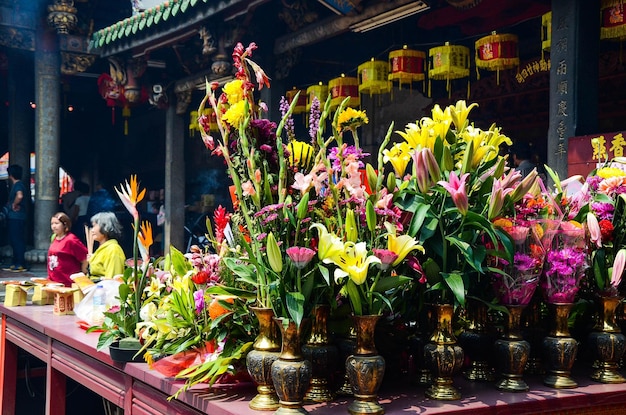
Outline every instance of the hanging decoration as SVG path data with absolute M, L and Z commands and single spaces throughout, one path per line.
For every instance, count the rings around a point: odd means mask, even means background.
M 337 108 L 345 98 L 350 97 L 346 105 L 350 107 L 360 107 L 360 99 L 358 87 L 358 79 L 355 77 L 346 77 L 344 73 L 340 75 L 342 76 L 329 80 L 329 92 L 331 96 L 330 109 L 331 111 Z
M 517 35 L 509 34 L 497 34 L 493 31 L 492 34 L 478 39 L 475 43 L 475 57 L 477 78 L 480 79 L 479 69 L 484 69 L 492 71 L 496 71 L 497 85 L 500 85 L 500 71 L 517 67 L 519 68 L 519 62 L 518 39 Z
M 550 52 L 551 46 L 552 21 L 552 13 L 551 11 L 542 15 L 542 30 L 541 34 L 542 48 L 541 47 L 542 53 L 542 60 L 545 60 L 544 52 Z
M 601 5 L 601 18 L 600 39 L 607 39 L 624 40 L 626 37 L 626 22 L 624 18 L 624 6 L 622 0 L 602 0 Z
M 402 49 L 391 51 L 388 58 L 389 64 L 389 74 L 388 79 L 392 82 L 398 82 L 398 86 L 401 90 L 403 84 L 407 84 L 411 89 L 413 82 L 421 81 L 424 89 L 425 71 L 425 66 L 426 54 L 422 51 L 408 49 L 407 45 L 404 45 Z
M 310 112 L 313 99 L 317 97 L 320 104 L 320 108 L 322 108 L 328 96 L 328 86 L 323 84 L 324 83 L 320 82 L 316 85 L 312 85 L 308 87 L 306 91 L 307 93 L 307 98 L 306 111 Z
M 371 58 L 371 60 L 358 66 L 358 85 L 359 94 L 363 93 L 371 96 L 374 94 L 382 94 L 390 92 L 392 85 L 388 78 L 389 74 L 389 67 L 387 62 L 378 60 Z
M 144 60 L 129 60 L 126 65 L 115 57 L 109 59 L 109 74 L 104 73 L 98 78 L 97 83 L 100 94 L 112 111 L 112 124 L 115 125 L 115 107 L 118 106 L 122 107 L 122 115 L 124 118 L 124 135 L 128 135 L 128 120 L 131 114 L 130 108 L 148 101 L 148 94 L 145 87 L 140 86 L 137 80 L 145 70 L 147 62 Z
M 293 114 L 300 114 L 306 111 L 307 102 L 307 98 L 306 94 L 304 90 L 297 89 L 296 87 L 293 87 L 292 90 L 286 92 L 286 99 L 290 105 L 297 94 L 299 93 L 298 99 L 293 109 Z
M 431 95 L 431 80 L 446 80 L 446 88 L 451 98 L 450 80 L 468 78 L 467 85 L 467 97 L 469 100 L 470 90 L 469 74 L 470 58 L 470 52 L 468 47 L 457 45 L 451 45 L 447 41 L 444 46 L 434 47 L 429 50 L 429 68 L 428 72 L 429 80 L 429 89 L 428 94 Z

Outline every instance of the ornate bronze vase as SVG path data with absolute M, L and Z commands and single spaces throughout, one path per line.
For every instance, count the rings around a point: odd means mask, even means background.
M 530 344 L 522 338 L 520 331 L 521 314 L 526 305 L 506 305 L 508 312 L 507 323 L 505 329 L 504 337 L 495 341 L 495 354 L 502 377 L 496 384 L 497 389 L 509 392 L 525 392 L 530 389 L 523 379 L 524 369 L 527 363 L 530 351 Z
M 579 385 L 570 377 L 571 369 L 575 361 L 578 349 L 578 342 L 570 336 L 568 325 L 568 319 L 573 303 L 562 303 L 552 304 L 548 303 L 550 314 L 553 318 L 553 326 L 548 335 L 544 338 L 542 348 L 544 364 L 548 372 L 543 381 L 545 385 L 555 388 L 563 389 L 566 388 L 575 388 Z
M 377 392 L 382 382 L 385 370 L 385 359 L 379 355 L 375 346 L 374 332 L 376 324 L 380 317 L 379 315 L 353 316 L 356 332 L 356 348 L 355 353 L 346 359 L 346 370 L 355 400 L 348 406 L 348 411 L 353 415 L 367 414 L 372 415 L 382 415 L 384 410 L 378 402 Z
M 294 321 L 275 317 L 274 321 L 280 330 L 282 337 L 282 343 L 280 355 L 276 361 L 271 365 L 271 376 L 279 401 L 280 407 L 276 410 L 275 415 L 309 414 L 307 410 L 302 407 L 305 394 L 309 387 L 311 376 L 311 363 L 303 357 L 301 349 L 301 330 L 302 326 L 297 327 Z
M 597 323 L 589 337 L 589 346 L 595 353 L 598 363 L 598 367 L 592 372 L 591 377 L 594 380 L 603 383 L 624 383 L 626 380 L 618 371 L 618 363 L 626 349 L 626 337 L 622 334 L 620 329 L 616 322 L 616 310 L 622 299 L 616 296 L 611 297 L 603 296 L 598 296 L 599 312 Z
M 429 368 L 433 376 L 432 385 L 427 389 L 425 393 L 428 398 L 440 400 L 456 400 L 461 398 L 460 392 L 453 385 L 453 376 L 461 370 L 464 358 L 464 353 L 462 348 L 457 344 L 457 340 L 453 333 L 452 324 L 454 309 L 453 305 L 446 304 L 440 305 L 434 305 L 436 310 L 437 320 L 437 324 L 428 344 L 424 346 L 424 356 L 426 364 Z
M 305 401 L 316 402 L 328 402 L 333 400 L 333 395 L 329 388 L 329 380 L 333 370 L 338 362 L 338 350 L 336 346 L 330 343 L 327 324 L 330 313 L 330 305 L 316 305 L 313 309 L 313 320 L 310 334 L 306 343 L 302 348 L 302 352 L 306 359 L 310 361 L 312 365 L 312 376 L 309 388 L 305 396 Z
M 249 406 L 252 410 L 267 411 L 275 411 L 279 406 L 279 402 L 274 387 L 271 376 L 271 365 L 278 359 L 280 348 L 280 338 L 278 327 L 273 323 L 274 311 L 270 308 L 250 307 L 257 317 L 259 324 L 259 333 L 253 345 L 253 350 L 249 352 L 246 358 L 246 364 L 248 372 L 257 385 L 257 395 L 250 401 Z
M 471 381 L 495 381 L 495 372 L 488 360 L 493 346 L 494 336 L 491 336 L 487 329 L 487 305 L 480 301 L 474 299 L 468 298 L 466 303 L 467 307 L 467 316 L 469 325 L 466 330 L 459 335 L 459 343 L 470 360 L 470 365 L 463 373 L 464 377 Z

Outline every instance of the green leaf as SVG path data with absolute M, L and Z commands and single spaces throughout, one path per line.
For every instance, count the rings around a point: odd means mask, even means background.
M 308 192 L 304 194 L 302 198 L 298 204 L 297 211 L 297 216 L 299 220 L 303 220 L 308 214 L 308 205 L 309 199 L 310 197 Z
M 288 312 L 290 317 L 296 324 L 299 327 L 301 323 L 304 316 L 304 303 L 305 299 L 303 294 L 299 292 L 286 292 L 286 303 Z
M 377 216 L 372 202 L 369 198 L 366 203 L 366 220 L 367 226 L 369 231 L 373 233 L 375 230 L 377 222 Z
M 415 204 L 415 210 L 412 217 L 409 229 L 408 234 L 415 237 L 422 227 L 423 224 L 428 213 L 430 208 L 430 204 L 420 203 Z
M 362 309 L 361 300 L 360 296 L 359 289 L 354 282 L 349 278 L 344 287 L 355 314 L 356 315 L 362 315 Z
M 459 304 L 464 307 L 465 305 L 465 290 L 462 275 L 459 273 L 454 272 L 452 273 L 443 273 L 444 280 L 448 286 L 451 290 Z
M 452 236 L 446 236 L 446 240 L 450 242 L 459 249 L 468 264 L 474 269 L 479 272 L 482 272 L 482 268 L 481 259 L 475 257 L 473 249 L 470 244 L 462 240 Z
M 594 277 L 597 285 L 600 290 L 605 290 L 605 281 L 608 281 L 608 270 L 606 266 L 606 254 L 604 249 L 599 249 L 594 251 L 592 255 Z
M 327 284 L 329 286 L 331 285 L 330 281 L 330 277 L 328 268 L 320 264 L 318 266 L 320 273 L 324 280 Z
M 171 263 L 172 267 L 177 275 L 181 276 L 185 275 L 190 268 L 191 268 L 187 259 L 185 258 L 183 253 L 174 247 L 172 245 L 170 248 L 170 253 Z
M 399 287 L 407 283 L 413 279 L 405 276 L 394 276 L 392 277 L 380 278 L 377 282 L 374 292 L 385 292 L 392 289 Z

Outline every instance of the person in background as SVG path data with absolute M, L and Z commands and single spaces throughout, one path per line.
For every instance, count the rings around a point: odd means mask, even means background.
M 63 194 L 61 197 L 61 203 L 62 211 L 66 213 L 70 219 L 74 222 L 75 217 L 73 217 L 73 213 L 76 199 L 80 196 L 80 192 L 78 189 L 78 181 L 74 186 L 74 190 Z
M 531 160 L 531 150 L 529 144 L 525 142 L 519 142 L 514 144 L 511 148 L 511 153 L 514 165 L 516 170 L 520 172 L 523 177 L 527 176 L 536 166 Z
M 104 278 L 111 278 L 117 275 L 123 274 L 126 257 L 123 250 L 118 241 L 122 234 L 122 226 L 113 212 L 100 212 L 91 217 L 91 223 L 92 225 L 90 233 L 93 240 L 99 244 L 95 252 L 88 258 L 89 264 L 89 275 Z
M 89 201 L 87 211 L 87 216 L 91 217 L 97 213 L 102 212 L 111 212 L 115 210 L 116 203 L 108 191 L 104 187 L 102 183 L 96 183 L 95 190 L 92 194 Z
M 67 287 L 71 287 L 72 283 L 70 275 L 80 272 L 86 273 L 88 264 L 87 259 L 87 247 L 70 231 L 72 223 L 68 215 L 62 212 L 58 212 L 53 215 L 51 219 L 51 229 L 54 234 L 48 252 L 48 279 L 55 282 L 62 283 Z
M 89 217 L 87 214 L 88 205 L 90 200 L 89 191 L 90 193 L 90 188 L 88 184 L 83 182 L 78 182 L 75 187 L 80 193 L 74 204 L 73 216 L 71 219 L 73 224 L 72 231 L 84 244 L 86 244 L 85 225 L 89 225 Z
M 14 164 L 9 166 L 7 170 L 11 187 L 8 199 L 8 204 L 7 227 L 9 242 L 12 248 L 13 252 L 12 264 L 7 268 L 3 268 L 4 271 L 20 272 L 26 271 L 25 264 L 25 227 L 27 214 L 26 204 L 29 193 L 21 179 L 23 171 L 21 166 Z

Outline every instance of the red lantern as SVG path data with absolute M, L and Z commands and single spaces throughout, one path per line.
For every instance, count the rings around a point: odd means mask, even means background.
M 479 68 L 485 69 L 497 72 L 497 83 L 499 86 L 499 71 L 513 68 L 519 66 L 518 44 L 518 36 L 511 34 L 497 34 L 493 31 L 492 34 L 479 39 L 475 43 L 475 59 L 477 71 L 477 78 L 480 78 Z
M 300 93 L 298 96 L 298 100 L 293 108 L 293 114 L 300 114 L 306 111 L 307 102 L 307 98 L 306 91 L 297 89 L 294 86 L 291 91 L 287 91 L 286 96 L 287 100 L 290 105 L 297 94 Z
M 409 49 L 405 44 L 402 49 L 389 52 L 389 80 L 393 82 L 397 80 L 400 89 L 404 83 L 411 86 L 413 82 L 424 81 L 425 77 L 425 62 L 426 56 L 425 52 Z

